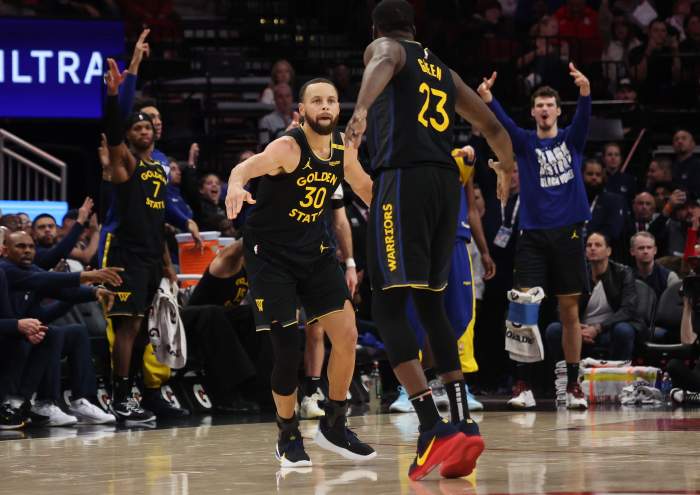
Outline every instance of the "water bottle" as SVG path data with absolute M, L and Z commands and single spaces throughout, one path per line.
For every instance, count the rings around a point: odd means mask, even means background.
M 379 414 L 381 410 L 382 385 L 378 361 L 373 361 L 372 370 L 369 382 L 370 386 L 368 390 L 369 394 L 369 411 L 373 414 Z
M 664 401 L 667 401 L 669 399 L 669 395 L 672 388 L 672 382 L 668 373 L 669 372 L 664 372 L 662 377 L 660 389 L 664 398 Z

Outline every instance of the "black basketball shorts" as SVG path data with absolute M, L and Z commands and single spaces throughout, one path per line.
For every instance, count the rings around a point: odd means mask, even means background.
M 123 282 L 119 287 L 106 286 L 116 294 L 113 306 L 110 311 L 106 313 L 106 317 L 121 316 L 145 316 L 159 286 L 162 276 L 162 260 L 157 258 L 146 258 L 139 254 L 134 253 L 123 247 L 119 246 L 112 234 L 108 234 L 101 265 L 105 267 L 121 267 L 125 270 L 119 273 Z
M 515 269 L 514 278 L 516 288 L 523 288 L 542 287 L 547 295 L 575 295 L 590 291 L 585 260 L 585 251 L 582 231 L 583 223 L 552 229 L 543 229 L 523 230 L 518 240 L 516 247 Z
M 367 250 L 369 272 L 373 289 L 382 290 L 397 287 L 411 287 L 420 289 L 443 290 L 447 284 L 452 251 L 454 247 L 460 202 L 460 184 L 456 166 L 454 170 L 433 165 L 407 168 L 397 168 L 384 171 L 374 180 L 372 205 L 367 229 L 368 245 Z
M 283 327 L 297 326 L 297 310 L 300 301 L 307 315 L 307 323 L 312 323 L 321 318 L 335 312 L 343 310 L 346 300 L 350 300 L 350 295 L 345 281 L 344 274 L 333 249 L 327 248 L 316 256 L 302 255 L 298 252 L 260 239 L 253 239 L 253 235 L 245 234 L 244 239 L 244 257 L 257 332 L 270 330 L 271 324 L 277 322 Z

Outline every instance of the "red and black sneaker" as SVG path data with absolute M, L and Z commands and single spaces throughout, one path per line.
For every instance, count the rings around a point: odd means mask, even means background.
M 567 385 L 566 394 L 566 408 L 574 410 L 584 410 L 588 408 L 588 404 L 584 394 L 581 388 L 579 383 Z
M 474 470 L 478 458 L 484 450 L 485 446 L 478 427 L 477 423 L 471 419 L 466 419 L 456 425 L 462 436 L 461 444 L 456 447 L 452 455 L 445 459 L 440 468 L 440 473 L 443 478 L 457 478 L 467 476 Z
M 426 476 L 446 459 L 454 454 L 455 449 L 463 450 L 464 437 L 455 426 L 444 420 L 439 422 L 431 429 L 420 433 L 418 440 L 416 456 L 412 464 L 409 469 L 409 478 L 414 481 L 418 481 Z

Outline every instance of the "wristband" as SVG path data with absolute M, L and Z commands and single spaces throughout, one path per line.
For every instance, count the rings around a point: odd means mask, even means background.
M 356 263 L 353 257 L 350 257 L 345 260 L 346 269 L 351 268 L 356 268 Z

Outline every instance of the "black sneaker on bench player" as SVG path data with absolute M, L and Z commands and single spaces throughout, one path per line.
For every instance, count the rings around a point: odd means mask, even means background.
M 319 446 L 356 462 L 376 458 L 376 452 L 361 440 L 346 426 L 347 394 L 354 370 L 357 333 L 354 313 L 343 273 L 331 244 L 323 216 L 329 214 L 332 193 L 345 178 L 359 197 L 368 202 L 371 197 L 371 181 L 358 162 L 356 148 L 346 152 L 341 133 L 334 130 L 339 114 L 338 93 L 332 82 L 315 78 L 301 87 L 299 111 L 305 122 L 300 126 L 290 128 L 284 135 L 270 143 L 265 150 L 236 166 L 231 173 L 226 201 L 228 216 L 233 219 L 238 215 L 244 202 L 255 203 L 255 209 L 248 215 L 243 234 L 244 256 L 257 331 L 269 331 L 275 359 L 271 377 L 272 391 L 277 410 L 279 433 L 275 454 L 282 467 L 306 467 L 312 464 L 305 450 L 294 409 L 297 403 L 298 371 L 301 358 L 301 337 L 297 319 L 298 301 L 304 307 L 309 325 L 317 321 L 322 325 L 332 344 L 328 370 L 329 388 L 326 409 L 315 438 Z M 259 178 L 253 185 L 255 200 L 243 187 L 253 178 Z

